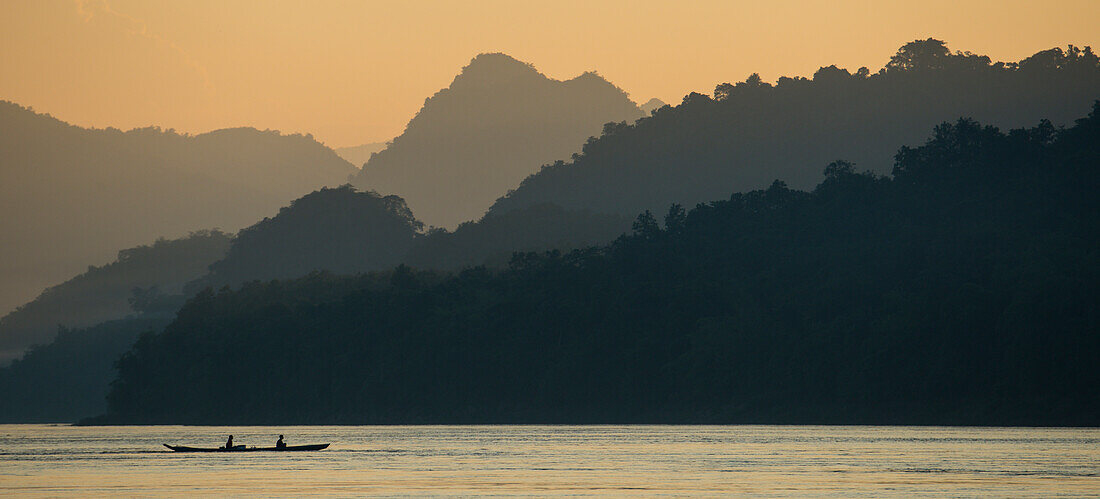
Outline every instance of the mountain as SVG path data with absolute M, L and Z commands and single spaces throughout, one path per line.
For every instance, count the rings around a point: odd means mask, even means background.
M 237 285 L 246 281 L 294 278 L 318 271 L 346 274 L 391 268 L 401 262 L 423 225 L 413 217 L 401 198 L 392 195 L 383 197 L 372 192 L 357 192 L 350 184 L 337 188 L 324 188 L 297 199 L 276 214 L 240 231 L 224 258 L 210 265 L 210 274 L 188 285 L 189 294 L 208 286 Z
M 82 272 L 88 265 L 108 262 L 119 248 L 133 247 L 163 236 L 176 236 L 215 226 L 232 232 L 259 219 L 296 198 L 323 186 L 343 184 L 355 168 L 311 137 L 245 128 L 228 129 L 192 136 L 152 127 L 127 131 L 80 128 L 9 102 L 0 102 L 0 213 L 0 248 L 5 248 L 0 268 L 0 314 L 26 302 L 46 287 Z
M 91 266 L 84 272 L 62 283 L 47 289 L 35 299 L 0 318 L 0 366 L 17 357 L 30 345 L 49 343 L 57 334 L 60 326 L 72 329 L 88 327 L 109 320 L 120 319 L 137 312 L 144 312 L 151 318 L 171 316 L 182 302 L 183 296 L 172 298 L 182 292 L 183 285 L 205 274 L 208 266 L 225 255 L 232 238 L 219 231 L 200 231 L 176 240 L 157 240 L 153 245 L 144 245 L 119 251 L 115 262 L 99 267 Z
M 835 66 L 822 67 L 811 79 L 782 77 L 774 86 L 753 75 L 741 83 L 717 85 L 713 97 L 692 93 L 678 107 L 661 109 L 635 123 L 607 127 L 600 138 L 586 143 L 579 158 L 545 167 L 493 205 L 491 213 L 551 202 L 565 208 L 628 215 L 677 203 L 687 206 L 726 195 L 729 191 L 762 188 L 778 178 L 797 188 L 808 189 L 821 180 L 820 165 L 842 157 L 876 173 L 890 173 L 895 144 L 914 143 L 939 122 L 964 116 L 1006 128 L 1025 126 L 1047 118 L 1057 125 L 1069 124 L 1100 95 L 1100 62 L 1089 48 L 1050 49 L 1016 63 L 992 63 L 989 58 L 965 52 L 952 53 L 942 41 L 930 39 L 905 44 L 882 70 L 873 74 L 864 67 L 853 73 Z
M 899 148 L 890 177 L 859 171 L 843 159 L 824 165 L 824 180 L 811 191 L 795 190 L 776 180 L 765 190 L 738 192 L 688 210 L 673 204 L 662 218 L 646 211 L 635 219 L 631 234 L 599 248 L 514 256 L 505 270 L 474 268 L 449 277 L 407 269 L 348 277 L 315 274 L 298 280 L 248 284 L 236 290 L 204 291 L 187 302 L 163 332 L 142 337 L 118 362 L 119 374 L 108 397 L 108 415 L 92 422 L 149 424 L 684 423 L 1094 426 L 1100 423 L 1100 373 L 1094 364 L 1100 352 L 1100 218 L 1100 105 L 1096 103 L 1088 117 L 1063 130 L 1046 123 L 1007 132 L 964 119 L 938 125 L 923 145 Z
M 585 73 L 565 82 L 548 78 L 531 66 L 503 54 L 481 54 L 474 58 L 447 87 L 429 98 L 404 131 L 383 150 L 372 156 L 352 181 L 358 188 L 402 196 L 421 220 L 430 225 L 453 228 L 462 222 L 479 218 L 495 200 L 545 163 L 566 158 L 578 151 L 588 137 L 598 134 L 605 123 L 636 120 L 643 114 L 624 92 L 594 73 Z
M 384 142 L 369 143 L 356 146 L 337 148 L 333 149 L 340 157 L 359 168 L 369 160 L 372 154 L 381 151 L 386 148 L 388 143 Z
M 663 107 L 667 105 L 664 101 L 656 98 L 652 98 L 639 106 L 640 110 L 644 113 L 644 116 L 648 116 L 652 114 L 652 112 Z

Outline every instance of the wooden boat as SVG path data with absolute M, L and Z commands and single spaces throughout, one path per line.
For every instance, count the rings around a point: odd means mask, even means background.
M 237 445 L 230 448 L 221 447 L 215 448 L 190 447 L 186 446 L 175 446 L 164 444 L 163 445 L 172 451 L 181 452 L 240 452 L 263 451 L 318 451 L 326 448 L 331 444 L 317 444 L 277 447 L 247 447 L 244 445 Z

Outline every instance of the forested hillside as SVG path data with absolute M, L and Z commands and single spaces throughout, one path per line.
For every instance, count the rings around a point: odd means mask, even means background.
M 535 204 L 554 203 L 566 208 L 631 216 L 645 209 L 660 210 L 674 202 L 689 206 L 727 195 L 728 191 L 764 188 L 777 178 L 798 189 L 808 189 L 822 180 L 819 166 L 841 156 L 878 174 L 889 174 L 896 145 L 918 143 L 937 122 L 964 117 L 1004 128 L 1029 126 L 1044 118 L 1056 125 L 1070 125 L 1100 94 L 1100 61 L 1090 48 L 1047 49 L 1017 63 L 993 62 L 987 57 L 964 52 L 951 52 L 943 42 L 929 38 L 903 45 L 885 67 L 876 72 L 863 68 L 853 71 L 832 66 L 823 67 L 811 77 L 780 78 L 773 86 L 754 74 L 741 83 L 717 85 L 713 96 L 690 93 L 679 106 L 659 109 L 655 115 L 636 122 L 605 126 L 603 136 L 587 142 L 580 157 L 546 166 L 494 204 L 490 212 L 498 213 Z
M 266 218 L 239 232 L 225 258 L 210 265 L 210 274 L 188 286 L 189 295 L 206 286 L 238 285 L 246 281 L 300 277 L 314 271 L 327 271 L 344 274 L 386 269 L 400 264 L 423 225 L 413 216 L 401 198 L 396 196 L 381 196 L 372 192 L 358 192 L 349 185 L 336 188 L 325 188 L 297 199 L 282 209 L 272 218 Z
M 472 268 L 451 277 L 404 268 L 350 278 L 316 274 L 299 280 L 249 284 L 237 290 L 205 291 L 189 301 L 163 333 L 144 335 L 122 359 L 103 422 L 211 423 L 646 422 L 1100 425 L 1100 375 L 1093 364 L 1100 353 L 1100 296 L 1099 219 L 1100 103 L 1090 115 L 1067 131 L 1045 123 L 1007 133 L 966 119 L 940 125 L 923 145 L 897 151 L 891 178 L 857 170 L 846 160 L 823 164 L 825 180 L 808 193 L 775 181 L 768 189 L 737 193 L 687 211 L 675 204 L 661 218 L 644 211 L 633 224 L 633 233 L 608 245 L 570 252 L 516 255 L 506 271 Z

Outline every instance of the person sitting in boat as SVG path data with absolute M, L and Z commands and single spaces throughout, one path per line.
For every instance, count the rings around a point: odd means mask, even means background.
M 287 446 L 286 445 L 283 440 L 284 436 L 283 435 L 279 435 L 279 439 L 277 441 L 275 445 L 276 448 L 284 448 Z
M 229 435 L 228 439 L 225 445 L 225 449 L 229 449 L 233 448 L 233 436 Z

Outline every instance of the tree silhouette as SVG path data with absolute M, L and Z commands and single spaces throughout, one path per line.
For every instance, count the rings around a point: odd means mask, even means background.
M 923 40 L 915 40 L 902 46 L 886 65 L 886 71 L 899 71 L 932 70 L 943 69 L 949 65 L 948 60 L 953 56 L 944 41 L 931 38 Z
M 686 213 L 682 206 L 674 203 L 670 207 L 664 219 L 665 227 L 665 231 L 678 232 L 684 228 L 684 224 L 686 220 Z
M 657 223 L 656 219 L 652 213 L 648 210 L 646 211 L 638 215 L 638 216 L 632 225 L 633 234 L 646 238 L 651 238 L 656 236 L 661 230 Z

